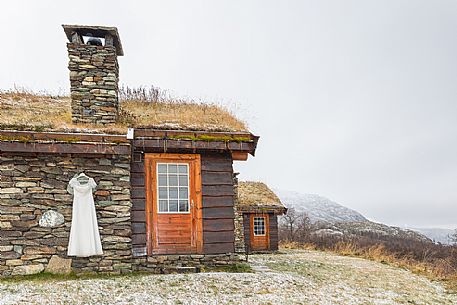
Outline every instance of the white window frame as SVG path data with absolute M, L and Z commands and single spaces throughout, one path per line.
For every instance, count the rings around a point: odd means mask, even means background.
M 157 198 L 156 202 L 157 214 L 191 214 L 190 187 L 190 167 L 188 163 L 170 162 L 156 162 L 156 190 Z M 176 199 L 178 202 L 178 211 L 169 211 L 166 212 L 160 211 L 160 201 L 165 199 L 160 199 L 159 194 L 159 165 L 167 165 L 167 188 L 168 194 L 167 198 L 168 210 L 169 210 L 170 200 L 170 191 L 168 181 L 168 164 L 176 165 L 186 165 L 187 169 L 187 199 L 179 197 L 179 172 L 178 175 L 178 186 L 177 184 L 178 192 L 178 198 Z M 188 211 L 179 211 L 179 200 L 187 200 L 188 206 Z
M 254 216 L 253 219 L 253 232 L 254 236 L 266 236 L 267 231 L 266 228 L 266 217 L 264 216 Z M 256 234 L 256 219 L 263 219 L 263 234 Z

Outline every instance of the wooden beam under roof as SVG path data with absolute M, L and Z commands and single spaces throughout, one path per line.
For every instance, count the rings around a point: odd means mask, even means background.
M 74 142 L 78 142 L 82 141 L 87 142 L 93 142 L 116 143 L 129 143 L 129 141 L 125 135 L 98 134 L 84 133 L 76 133 L 54 132 L 42 132 L 26 131 L 4 130 L 0 130 L 0 140 L 9 140 L 32 141 L 51 141 Z
M 46 153 L 69 154 L 82 154 L 123 155 L 127 155 L 131 153 L 130 145 L 126 144 L 116 145 L 118 144 L 92 143 L 54 143 L 18 142 L 10 142 L 0 141 L 0 153 Z
M 165 152 L 184 150 L 194 151 L 193 152 L 210 150 L 211 151 L 222 151 L 239 152 L 243 154 L 250 154 L 254 155 L 259 137 L 253 135 L 249 133 L 207 132 L 163 130 L 135 130 L 134 139 L 132 140 L 127 139 L 126 135 L 121 135 L 81 133 L 45 132 L 0 130 L 0 143 L 38 143 L 50 145 L 50 150 L 54 150 L 62 147 L 63 152 L 66 146 L 74 144 L 129 144 L 133 145 L 135 150 L 152 151 L 156 152 L 160 151 Z M 14 144 L 9 146 L 8 150 L 17 147 L 23 149 L 22 146 Z M 56 144 L 67 144 L 62 146 L 54 145 Z M 43 152 L 47 152 L 45 148 Z

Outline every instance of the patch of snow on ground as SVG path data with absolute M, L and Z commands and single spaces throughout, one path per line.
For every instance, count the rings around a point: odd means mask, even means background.
M 442 285 L 407 271 L 371 261 L 314 251 L 301 251 L 295 250 L 279 254 L 253 255 L 248 258 L 255 273 L 215 273 L 152 275 L 138 275 L 97 279 L 58 281 L 0 281 L 0 305 L 19 304 L 343 304 L 457 304 L 457 296 L 446 293 Z

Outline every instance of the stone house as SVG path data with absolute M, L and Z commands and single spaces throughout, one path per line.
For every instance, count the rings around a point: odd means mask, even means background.
M 245 249 L 247 253 L 260 252 L 269 252 L 278 250 L 278 216 L 285 214 L 287 210 L 275 193 L 265 184 L 261 182 L 255 182 L 245 181 L 238 184 L 238 192 L 239 196 L 237 205 L 237 214 L 241 216 L 243 223 L 242 227 L 244 231 L 243 235 L 245 244 Z
M 5 276 L 36 273 L 51 267 L 53 260 L 68 265 L 75 271 L 111 272 L 116 273 L 138 271 L 166 272 L 170 270 L 235 263 L 244 259 L 243 223 L 236 218 L 236 178 L 233 171 L 233 161 L 245 161 L 255 153 L 258 137 L 246 130 L 241 122 L 217 107 L 200 104 L 178 103 L 163 104 L 140 101 L 120 102 L 118 85 L 119 73 L 118 56 L 124 55 L 118 31 L 113 27 L 103 27 L 64 25 L 68 51 L 71 89 L 71 98 L 37 96 L 26 93 L 0 93 L 0 275 Z M 68 257 L 66 253 L 71 222 L 72 196 L 66 190 L 69 180 L 81 171 L 93 178 L 98 186 L 94 196 L 100 235 L 104 252 L 102 256 L 80 257 Z M 195 121 L 189 122 L 177 114 L 188 110 Z

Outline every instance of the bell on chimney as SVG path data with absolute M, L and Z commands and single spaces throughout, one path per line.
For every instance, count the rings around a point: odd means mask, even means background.
M 90 45 L 102 46 L 103 45 L 101 39 L 97 37 L 94 37 L 93 34 L 89 33 L 87 33 L 86 36 L 88 37 L 87 44 Z

